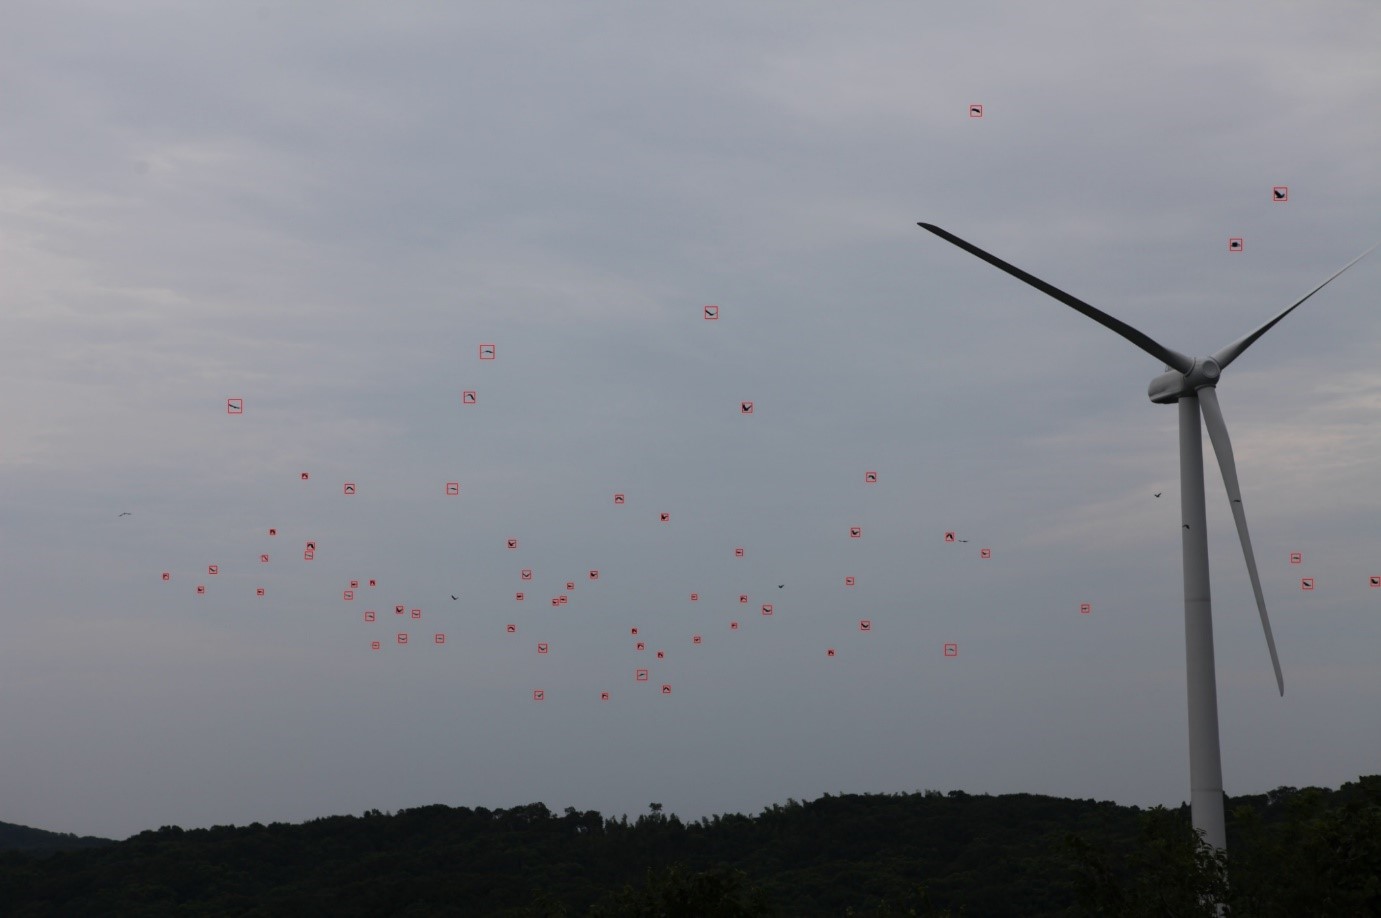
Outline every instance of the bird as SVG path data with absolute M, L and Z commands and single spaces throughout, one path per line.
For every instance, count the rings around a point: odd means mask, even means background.
M 780 589 L 784 588 L 784 584 L 779 584 L 778 587 L 778 589 Z
M 452 594 L 451 597 L 452 600 L 458 600 L 458 598 L 456 595 Z
M 1285 198 L 1285 192 L 1281 190 L 1274 190 L 1274 194 L 1276 198 Z
M 119 514 L 118 514 L 117 518 L 121 517 L 126 516 L 132 515 L 132 513 L 128 512 L 123 512 Z
M 960 539 L 959 542 L 964 543 L 966 543 L 970 540 Z
M 1155 492 L 1154 496 L 1155 498 L 1159 498 L 1161 496 L 1162 492 Z

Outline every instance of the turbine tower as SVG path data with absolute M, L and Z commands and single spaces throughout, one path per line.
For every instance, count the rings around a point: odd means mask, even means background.
M 1223 370 L 1275 324 L 1377 247 L 1373 246 L 1261 327 L 1207 357 L 1193 359 L 1162 345 L 1136 329 L 1007 262 L 934 225 L 922 222 L 917 225 L 1013 276 L 1105 326 L 1165 364 L 1165 372 L 1151 381 L 1148 394 L 1154 404 L 1178 403 L 1181 489 L 1182 543 L 1187 670 L 1192 824 L 1216 850 L 1226 850 L 1226 840 L 1212 630 L 1200 413 L 1207 428 L 1223 476 L 1279 690 L 1283 697 L 1283 678 L 1270 625 L 1245 518 L 1232 448 L 1215 390 Z

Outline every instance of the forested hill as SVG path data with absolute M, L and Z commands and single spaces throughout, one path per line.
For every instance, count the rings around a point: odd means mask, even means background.
M 96 847 L 115 844 L 109 839 L 54 832 L 4 822 L 0 822 L 0 851 L 16 850 L 34 852 L 50 852 L 61 850 Z
M 1194 847 L 1186 809 L 1143 811 L 1110 803 L 1026 795 L 974 796 L 963 792 L 832 796 L 768 808 L 756 817 L 732 815 L 685 823 L 656 804 L 633 822 L 570 809 L 557 816 L 541 804 L 496 811 L 438 806 L 282 824 L 190 830 L 167 827 L 104 846 L 39 855 L 11 851 L 0 854 L 0 914 L 492 915 L 523 916 L 946 915 L 1005 916 L 1204 914 L 1198 898 L 1215 887 L 1234 907 L 1233 916 L 1381 915 L 1381 775 L 1331 790 L 1289 788 L 1229 801 L 1230 890 L 1222 891 L 1222 862 Z

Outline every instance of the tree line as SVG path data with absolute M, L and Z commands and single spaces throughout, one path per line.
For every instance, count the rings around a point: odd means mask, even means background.
M 1228 856 L 1209 849 L 1190 829 L 1188 807 L 1149 809 L 1025 794 L 992 796 L 930 790 L 908 794 L 830 795 L 768 807 L 756 816 L 729 814 L 686 823 L 654 803 L 634 821 L 568 808 L 559 816 L 540 803 L 495 810 L 434 806 L 282 824 L 188 830 L 167 826 L 112 843 L 66 836 L 73 844 L 0 851 L 0 915 L 471 915 L 546 918 L 793 916 L 1209 916 L 1220 901 L 1233 918 L 1381 915 L 1381 776 L 1365 776 L 1336 790 L 1283 787 L 1263 795 L 1229 798 Z

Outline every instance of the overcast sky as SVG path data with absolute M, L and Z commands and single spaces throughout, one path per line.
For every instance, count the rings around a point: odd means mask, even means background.
M 837 792 L 1031 792 L 1153 806 L 1189 798 L 1176 409 L 1146 399 L 1161 364 L 1095 323 L 915 226 L 935 222 L 1185 352 L 1202 356 L 1251 330 L 1381 238 L 1381 11 L 1371 4 L 590 3 L 147 3 L 11 3 L 0 16 L 0 590 L 0 820 L 114 838 L 157 827 L 280 821 L 425 805 L 508 807 L 533 802 L 635 816 L 655 800 L 687 820 Z M 1301 307 L 1230 368 L 1220 389 L 1285 676 L 1280 698 L 1215 461 L 1206 463 L 1224 780 L 1229 795 L 1356 780 L 1381 759 L 1381 594 L 1367 579 L 1381 572 L 1381 258 L 1373 255 Z

